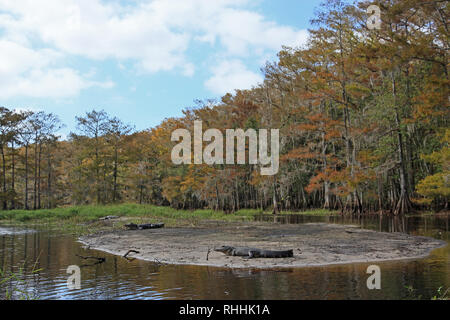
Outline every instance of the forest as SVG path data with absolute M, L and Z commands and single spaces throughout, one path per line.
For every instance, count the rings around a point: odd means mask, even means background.
M 328 0 L 317 10 L 307 45 L 298 48 L 284 47 L 278 54 L 278 59 L 263 66 L 264 81 L 250 90 L 237 90 L 222 97 L 220 101 L 212 99 L 196 100 L 193 106 L 184 109 L 182 117 L 166 119 L 156 127 L 141 131 L 98 108 L 76 118 L 77 128 L 63 141 L 58 134 L 63 125 L 57 115 L 43 111 L 33 112 L 8 106 L 0 108 L 0 206 L 2 210 L 53 208 L 63 206 L 91 204 L 131 203 L 163 205 L 181 209 L 206 208 L 228 212 L 249 208 L 275 212 L 321 208 L 357 214 L 378 212 L 399 215 L 421 210 L 447 210 L 450 193 L 449 62 L 449 1 L 397 0 L 376 1 L 382 12 L 380 29 L 369 29 L 367 8 L 372 2 L 358 0 L 357 5 L 349 5 L 340 0 Z M 171 150 L 176 143 L 171 141 L 171 133 L 180 127 L 192 131 L 195 120 L 203 121 L 203 129 L 280 129 L 280 168 L 275 176 L 261 176 L 259 165 L 174 165 L 171 160 Z

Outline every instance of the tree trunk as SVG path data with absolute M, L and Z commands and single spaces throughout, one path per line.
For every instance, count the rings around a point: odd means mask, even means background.
M 394 210 L 395 215 L 403 214 L 409 212 L 411 208 L 411 205 L 408 193 L 407 181 L 406 172 L 406 167 L 404 161 L 404 156 L 403 139 L 402 135 L 400 118 L 397 104 L 396 85 L 395 77 L 392 72 L 392 81 L 394 101 L 395 117 L 395 124 L 397 128 L 397 155 L 400 166 L 399 165 L 400 185 L 400 195 L 397 203 Z
M 14 141 L 11 142 L 12 146 L 12 155 L 11 162 L 12 160 L 11 169 L 11 186 L 12 192 L 11 205 L 11 209 L 15 209 L 15 152 Z
M 35 154 L 34 165 L 35 163 L 34 170 L 34 184 L 33 203 L 33 210 L 36 210 L 37 208 L 37 175 L 38 157 L 38 150 L 37 152 L 38 144 L 37 137 L 36 135 L 35 148 Z
M 24 200 L 24 206 L 25 210 L 27 210 L 29 209 L 28 204 L 28 151 L 29 147 L 27 142 L 25 145 L 25 186 L 24 195 L 25 193 Z
M 96 142 L 95 151 L 95 161 L 96 179 L 96 186 L 97 200 L 97 204 L 100 204 L 101 197 L 100 192 L 100 180 L 99 161 L 98 139 L 98 135 L 96 131 L 95 136 L 95 144 Z
M 140 189 L 139 200 L 139 204 L 142 204 L 143 194 L 143 185 L 141 182 Z
M 51 182 L 52 176 L 52 170 L 51 159 L 50 150 L 48 150 L 47 159 L 48 172 L 47 181 L 47 207 L 49 210 L 52 206 L 52 186 Z
M 236 202 L 236 210 L 237 212 L 240 208 L 239 193 L 238 184 L 238 180 L 236 176 L 235 181 L 235 186 Z
M 3 170 L 2 174 L 3 186 L 3 205 L 2 203 L 3 210 L 6 210 L 7 208 L 7 204 L 6 195 L 7 191 L 6 184 L 6 161 L 4 152 L 4 148 L 3 143 L 0 147 L 0 149 L 2 157 L 2 166 Z
M 276 192 L 276 181 L 274 177 L 273 184 L 273 214 L 278 214 L 279 212 L 277 199 Z
M 220 206 L 220 201 L 219 192 L 217 184 L 217 180 L 215 183 L 216 195 L 216 211 L 218 211 Z
M 117 146 L 115 146 L 115 151 L 114 149 L 115 154 L 114 161 L 113 178 L 113 202 L 116 202 L 117 183 L 117 179 L 118 163 L 118 153 Z
M 37 190 L 38 194 L 38 198 L 37 209 L 41 209 L 41 157 L 42 149 L 42 145 L 40 142 L 39 146 L 38 163 L 38 186 Z
M 329 183 L 326 179 L 324 182 L 324 203 L 323 208 L 326 209 L 330 209 L 330 192 Z M 325 140 L 325 135 L 326 134 L 322 133 L 322 151 L 323 171 L 326 176 L 327 166 L 327 159 L 326 152 L 327 146 Z

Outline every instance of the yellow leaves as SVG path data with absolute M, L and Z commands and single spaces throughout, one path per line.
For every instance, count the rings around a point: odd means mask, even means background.
M 450 169 L 450 149 L 449 145 L 450 141 L 450 129 L 446 129 L 445 133 L 442 138 L 441 141 L 443 145 L 442 149 L 438 151 L 436 151 L 429 155 L 421 155 L 421 159 L 439 165 L 441 165 L 444 171 L 449 171 Z
M 264 176 L 260 175 L 260 171 L 253 171 L 251 175 L 251 180 L 250 178 L 249 184 L 253 186 L 261 186 L 265 183 L 272 179 L 270 176 Z
M 374 163 L 382 158 L 382 155 L 380 154 L 376 154 L 373 152 L 369 150 L 362 150 L 358 152 L 357 157 L 357 161 L 361 163 L 373 164 Z
M 357 83 L 354 82 L 346 86 L 347 93 L 348 93 L 355 97 L 361 98 L 366 96 L 370 94 L 370 89 L 367 87 Z
M 200 190 L 202 187 L 206 178 L 208 171 L 208 167 L 204 165 L 200 166 L 194 165 L 189 165 L 189 169 L 187 174 L 185 175 L 180 183 L 180 190 L 183 194 L 188 191 L 193 191 Z
M 430 203 L 431 199 L 444 198 L 448 198 L 450 195 L 450 150 L 449 146 L 450 138 L 450 129 L 446 129 L 445 133 L 442 138 L 443 147 L 440 151 L 436 151 L 429 155 L 423 155 L 420 157 L 424 160 L 441 166 L 442 172 L 426 177 L 417 184 L 416 190 L 420 195 L 424 196 L 424 199 L 418 199 L 419 203 Z
M 94 159 L 92 158 L 84 158 L 86 159 L 82 159 L 81 164 L 82 166 L 89 167 L 93 165 L 94 163 Z
M 179 176 L 171 176 L 164 179 L 163 178 L 162 184 L 163 188 L 162 195 L 171 202 L 177 198 L 181 196 L 180 185 L 182 178 Z
M 446 171 L 441 173 L 440 173 L 427 177 L 419 182 L 416 188 L 417 192 L 425 197 L 425 198 L 434 199 L 441 197 L 448 198 L 450 195 L 450 171 Z
M 411 198 L 411 201 L 416 204 L 419 205 L 430 205 L 433 201 L 433 199 L 427 198 Z
M 166 178 L 162 180 L 163 192 L 163 196 L 167 198 L 171 202 L 175 200 L 179 200 L 183 198 L 187 197 L 193 193 L 198 191 L 202 191 L 205 187 L 205 183 L 210 176 L 214 173 L 214 169 L 206 165 L 189 165 L 188 170 L 180 175 L 173 175 Z
M 440 151 L 436 151 L 429 155 L 423 155 L 420 157 L 424 160 L 432 163 L 441 165 L 448 169 L 450 166 L 450 148 L 448 147 L 443 147 Z

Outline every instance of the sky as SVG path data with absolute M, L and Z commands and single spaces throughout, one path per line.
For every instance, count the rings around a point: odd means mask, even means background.
M 275 61 L 277 52 L 285 45 L 294 47 L 303 45 L 307 38 L 307 33 L 314 10 L 320 4 L 320 0 L 139 0 L 0 0 L 0 105 L 12 109 L 52 112 L 57 115 L 66 126 L 61 132 L 63 136 L 76 129 L 75 117 L 93 109 L 103 110 L 140 130 L 156 126 L 165 118 L 181 116 L 183 109 L 194 106 L 194 99 L 217 99 L 235 89 L 248 89 L 262 81 L 263 77 L 260 68 L 268 61 Z

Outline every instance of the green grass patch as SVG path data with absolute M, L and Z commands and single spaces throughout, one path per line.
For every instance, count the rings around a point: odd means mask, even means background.
M 203 221 L 253 221 L 255 215 L 266 214 L 270 214 L 270 211 L 264 212 L 254 209 L 243 209 L 231 214 L 227 214 L 221 211 L 217 211 L 205 209 L 199 210 L 179 210 L 168 207 L 150 205 L 128 204 L 117 204 L 115 205 L 93 205 L 64 207 L 52 209 L 30 210 L 22 210 L 0 211 L 0 222 L 14 224 L 37 224 L 58 229 L 65 232 L 79 234 L 86 234 L 104 230 L 109 230 L 117 228 L 123 228 L 124 223 L 138 223 L 163 222 L 169 227 L 186 226 L 194 226 Z M 335 213 L 327 210 L 313 210 L 302 212 L 281 212 L 282 215 L 293 214 L 318 215 L 329 215 Z M 118 216 L 122 218 L 121 220 L 114 220 L 110 223 L 104 223 L 98 219 L 106 216 Z
M 46 220 L 77 220 L 80 222 L 94 220 L 110 215 L 125 217 L 137 217 L 148 218 L 155 217 L 175 219 L 197 219 L 220 220 L 230 221 L 235 220 L 242 220 L 242 218 L 251 218 L 256 215 L 263 214 L 271 214 L 270 210 L 265 212 L 255 209 L 243 209 L 231 214 L 226 214 L 221 211 L 216 211 L 207 209 L 197 210 L 179 210 L 168 207 L 149 205 L 127 204 L 119 204 L 115 205 L 94 205 L 65 207 L 52 209 L 30 210 L 20 210 L 0 211 L 0 220 L 7 220 L 23 222 Z M 282 211 L 280 214 L 324 215 L 337 214 L 337 212 L 328 210 L 319 209 L 315 210 L 296 212 Z

